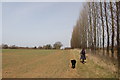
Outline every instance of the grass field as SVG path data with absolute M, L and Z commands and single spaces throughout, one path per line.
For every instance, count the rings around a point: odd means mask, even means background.
M 89 53 L 87 56 L 87 63 L 85 64 L 80 63 L 79 56 L 79 51 L 77 50 L 47 50 L 23 49 L 3 49 L 2 60 L 2 77 L 5 78 L 115 78 L 116 74 L 111 71 L 110 69 L 105 69 L 107 68 L 102 67 L 98 64 L 97 64 L 93 61 L 94 60 L 89 58 Z M 76 68 L 74 69 L 71 68 L 71 65 L 70 60 L 72 59 L 76 59 L 77 61 Z

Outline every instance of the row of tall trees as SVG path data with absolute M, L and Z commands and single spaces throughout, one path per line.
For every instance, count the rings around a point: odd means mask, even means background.
M 76 24 L 73 29 L 71 41 L 71 47 L 74 48 L 89 48 L 95 50 L 101 48 L 104 50 L 102 51 L 106 50 L 109 54 L 109 50 L 111 50 L 112 54 L 112 58 L 114 55 L 114 51 L 116 48 L 119 54 L 120 52 L 120 43 L 119 45 L 120 39 L 120 27 L 119 29 L 120 21 L 120 2 L 89 2 L 84 4 L 79 16 L 79 17 Z

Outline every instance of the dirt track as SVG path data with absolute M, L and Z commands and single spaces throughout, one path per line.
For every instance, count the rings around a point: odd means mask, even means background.
M 33 50 L 29 51 L 29 50 L 22 51 L 16 50 L 16 52 L 14 51 L 9 53 L 9 51 L 3 51 L 3 71 L 2 73 L 4 78 L 114 78 L 115 76 L 116 75 L 109 70 L 104 69 L 106 68 L 100 66 L 92 61 L 92 59 L 89 59 L 89 53 L 87 56 L 87 63 L 85 64 L 80 63 L 79 58 L 79 51 L 77 50 L 63 50 L 47 51 Z M 77 68 L 73 69 L 72 70 L 70 61 L 71 59 L 75 59 L 77 60 L 76 67 Z

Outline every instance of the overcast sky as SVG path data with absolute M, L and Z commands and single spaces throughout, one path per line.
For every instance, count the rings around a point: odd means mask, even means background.
M 2 43 L 8 44 L 9 45 L 28 46 L 32 47 L 33 46 L 42 46 L 46 44 L 53 44 L 57 41 L 63 42 L 62 43 L 64 47 L 70 46 L 70 41 L 72 33 L 73 27 L 76 23 L 77 20 L 79 16 L 80 11 L 82 7 L 82 3 L 80 2 L 17 2 L 3 2 L 2 5 L 2 29 Z

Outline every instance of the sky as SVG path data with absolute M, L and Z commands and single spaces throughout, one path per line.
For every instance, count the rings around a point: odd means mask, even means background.
M 84 3 L 78 2 L 2 2 L 2 43 L 10 45 L 25 46 L 31 47 L 36 46 L 42 46 L 48 44 L 49 44 L 53 45 L 55 42 L 60 41 L 63 45 L 63 47 L 70 47 L 70 42 L 74 25 L 75 25 L 80 13 L 81 8 L 82 10 L 82 4 Z

